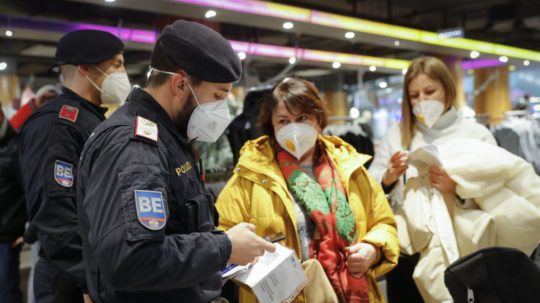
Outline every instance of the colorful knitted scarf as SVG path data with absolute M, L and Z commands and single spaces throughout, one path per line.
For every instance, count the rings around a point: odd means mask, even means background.
M 297 160 L 286 151 L 279 149 L 277 156 L 277 161 L 291 193 L 298 204 L 309 213 L 310 219 L 314 222 L 316 229 L 315 235 L 310 244 L 310 257 L 318 260 L 322 265 L 341 303 L 368 303 L 369 299 L 367 281 L 365 277 L 357 278 L 350 276 L 346 266 L 347 247 L 357 241 L 355 219 L 347 200 L 346 194 L 335 166 L 326 154 L 322 156 L 320 163 L 314 167 L 315 181 L 305 173 Z

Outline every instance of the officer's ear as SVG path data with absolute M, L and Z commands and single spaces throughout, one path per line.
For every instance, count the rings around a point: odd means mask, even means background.
M 187 76 L 184 71 L 180 70 L 178 73 L 171 77 L 171 83 L 170 81 L 172 91 L 176 93 L 185 94 L 185 92 L 188 88 L 187 87 Z
M 91 65 L 88 65 L 85 64 L 81 65 L 77 65 L 77 72 L 83 76 L 88 76 L 90 73 Z

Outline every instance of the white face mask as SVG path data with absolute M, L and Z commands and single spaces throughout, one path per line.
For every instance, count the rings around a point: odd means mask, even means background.
M 119 105 L 124 103 L 129 94 L 131 90 L 131 85 L 127 73 L 123 72 L 118 72 L 110 74 L 107 74 L 100 69 L 97 65 L 95 68 L 107 77 L 103 80 L 101 88 L 96 85 L 94 81 L 92 81 L 87 75 L 86 77 L 95 88 L 100 91 L 102 103 L 106 104 Z
M 231 121 L 228 107 L 226 99 L 213 102 L 209 102 L 201 105 L 196 96 L 190 84 L 188 83 L 189 90 L 193 95 L 198 105 L 194 110 L 189 120 L 187 130 L 187 135 L 190 140 L 196 139 L 198 141 L 211 143 L 216 141 L 223 133 Z
M 315 145 L 318 135 L 318 131 L 312 126 L 308 124 L 304 123 L 290 123 L 283 127 L 278 131 L 276 135 L 276 139 L 280 146 L 296 158 L 300 160 L 303 155 Z
M 413 113 L 417 118 L 419 122 L 425 125 L 429 128 L 433 126 L 444 112 L 444 107 L 443 103 L 436 100 L 425 100 L 417 103 L 413 108 Z

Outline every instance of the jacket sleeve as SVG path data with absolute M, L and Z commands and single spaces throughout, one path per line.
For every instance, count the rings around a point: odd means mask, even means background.
M 250 214 L 249 215 L 250 204 L 249 193 L 251 193 L 252 183 L 243 178 L 240 177 L 235 173 L 221 192 L 216 202 L 216 207 L 220 217 L 219 224 L 219 229 L 223 230 L 227 230 L 242 222 L 249 222 Z
M 370 174 L 377 182 L 381 183 L 389 161 L 393 153 L 397 151 L 392 148 L 392 143 L 395 141 L 401 142 L 401 137 L 400 132 L 399 125 L 393 125 L 388 131 L 375 150 L 375 154 L 374 159 L 369 169 Z
M 35 228 L 42 248 L 48 260 L 54 265 L 69 276 L 80 287 L 85 289 L 85 281 L 84 266 L 82 260 L 82 241 L 79 234 L 76 204 L 75 179 L 78 159 L 83 146 L 84 141 L 75 124 L 70 125 L 58 120 L 53 127 L 48 139 L 48 145 L 43 164 L 42 173 L 43 183 L 42 204 L 33 219 L 32 223 Z
M 386 273 L 397 265 L 398 258 L 400 249 L 397 235 L 396 224 L 392 210 L 380 185 L 362 169 L 363 174 L 362 177 L 366 179 L 362 184 L 368 184 L 369 190 L 365 191 L 369 194 L 365 195 L 365 203 L 369 204 L 365 206 L 367 218 L 367 232 L 365 236 L 361 241 L 369 243 L 378 248 L 380 253 L 382 253 L 380 261 L 372 268 L 374 276 L 378 277 Z
M 80 184 L 79 201 L 83 215 L 89 226 L 89 230 L 83 230 L 95 257 L 101 275 L 114 289 L 124 291 L 164 291 L 195 286 L 207 280 L 224 268 L 231 252 L 231 244 L 229 238 L 223 232 L 195 232 L 187 234 L 166 234 L 167 222 L 160 226 L 144 225 L 142 207 L 151 208 L 153 204 L 143 204 L 138 195 L 153 195 L 161 209 L 165 211 L 166 218 L 172 215 L 188 219 L 177 211 L 179 206 L 170 204 L 181 202 L 174 199 L 167 182 L 168 174 L 166 160 L 160 153 L 157 146 L 141 141 L 131 140 L 126 143 L 122 135 L 109 140 L 99 152 L 95 151 L 85 155 L 81 161 L 81 171 L 86 173 Z M 172 206 L 175 210 L 175 214 L 169 213 Z

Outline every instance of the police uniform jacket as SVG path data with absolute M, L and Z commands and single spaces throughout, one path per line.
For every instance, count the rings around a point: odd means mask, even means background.
M 81 288 L 85 288 L 84 269 L 82 261 L 82 245 L 78 225 L 78 218 L 76 209 L 75 176 L 79 157 L 85 142 L 95 127 L 105 119 L 105 109 L 97 106 L 84 99 L 69 89 L 64 87 L 61 94 L 33 113 L 28 119 L 23 127 L 19 144 L 20 152 L 20 162 L 30 224 L 36 230 L 38 238 L 41 243 L 40 255 L 70 277 Z
M 197 171 L 190 145 L 177 129 L 165 110 L 144 90 L 135 88 L 128 99 L 128 103 L 121 107 L 106 121 L 98 126 L 83 150 L 78 173 L 78 206 L 89 292 L 94 302 L 209 302 L 220 294 L 221 279 L 219 271 L 224 268 L 231 252 L 231 242 L 223 232 L 215 231 L 214 210 L 213 201 L 206 195 Z

